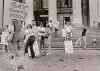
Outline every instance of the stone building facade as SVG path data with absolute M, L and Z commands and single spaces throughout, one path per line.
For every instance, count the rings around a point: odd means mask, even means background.
M 20 27 L 20 29 L 23 23 L 29 24 L 32 23 L 33 18 L 34 20 L 33 13 L 33 0 L 0 0 L 0 6 L 1 4 L 0 9 L 0 27 L 1 29 L 4 25 L 9 24 L 13 24 L 21 26 Z
M 96 26 L 94 27 L 99 27 L 100 19 L 99 21 L 100 17 L 100 7 L 99 9 L 100 1 L 98 0 L 0 0 L 0 30 L 4 24 L 11 23 L 9 16 L 8 16 L 10 12 L 16 14 L 17 18 L 19 17 L 24 17 L 24 19 L 23 19 L 21 18 L 20 20 L 22 19 L 22 21 L 24 20 L 26 23 L 31 22 L 29 23 L 33 22 L 30 20 L 34 20 L 38 23 L 39 22 L 41 22 L 45 24 L 49 21 L 48 20 L 52 18 L 52 19 L 56 21 L 57 19 L 62 25 L 63 26 L 65 18 L 70 19 L 70 22 L 74 25 L 79 26 L 83 24 L 86 26 L 92 27 Z M 15 9 L 14 11 L 13 9 L 14 12 L 9 11 L 9 9 L 11 6 L 11 2 L 15 2 L 15 4 L 21 6 L 25 6 L 29 8 L 26 10 L 26 14 L 25 15 L 25 11 L 20 9 L 17 9 L 17 12 L 19 11 L 21 13 L 16 13 Z M 25 3 L 20 3 L 23 1 Z M 27 15 L 27 17 L 24 16 Z M 14 19 L 16 19 L 15 17 Z M 68 19 L 67 21 L 69 21 Z M 13 16 L 14 18 L 14 15 Z
M 89 27 L 93 27 L 95 26 L 97 27 L 99 23 L 99 15 L 100 11 L 99 13 L 100 8 L 99 7 L 100 1 L 98 0 L 35 0 L 33 1 L 34 3 L 34 7 L 35 11 L 34 9 L 35 19 L 37 21 L 41 21 L 43 22 L 49 20 L 51 18 L 54 20 L 58 20 L 62 26 L 63 26 L 65 18 L 67 18 L 67 21 L 70 21 L 73 25 L 80 26 L 83 24 L 84 25 Z M 69 19 L 71 20 L 68 20 Z

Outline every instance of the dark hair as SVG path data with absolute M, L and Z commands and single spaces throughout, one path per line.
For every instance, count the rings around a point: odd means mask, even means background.
M 84 29 L 83 27 L 82 36 L 86 36 L 87 29 L 85 27 Z
M 49 22 L 53 22 L 51 19 Z
M 32 29 L 32 25 L 30 23 L 27 27 L 28 29 L 28 27 Z

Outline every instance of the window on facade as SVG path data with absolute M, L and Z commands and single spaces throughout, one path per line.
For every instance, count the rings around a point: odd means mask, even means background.
M 20 3 L 25 3 L 25 0 L 12 0 Z
M 41 8 L 48 8 L 48 0 L 41 0 Z
M 47 9 L 48 7 L 48 0 L 34 0 L 34 5 L 35 9 Z
M 57 8 L 61 8 L 61 0 L 57 0 Z
M 43 8 L 48 8 L 48 0 L 43 0 L 44 6 L 43 4 Z
M 14 27 L 14 32 L 20 32 L 20 31 L 22 27 L 22 23 L 21 25 L 22 21 L 23 20 L 13 19 L 12 18 L 12 23 Z
M 72 0 L 57 0 L 57 7 L 60 8 L 72 8 Z

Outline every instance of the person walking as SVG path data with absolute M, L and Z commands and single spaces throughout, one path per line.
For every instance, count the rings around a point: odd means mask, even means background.
M 17 46 L 15 34 L 16 30 L 15 25 L 16 24 L 13 23 L 9 24 L 10 39 L 12 39 L 8 41 L 8 47 L 9 51 L 11 54 L 11 59 L 13 59 L 17 56 L 18 56 Z
M 79 43 L 80 47 L 86 48 L 87 47 L 86 38 L 87 28 L 84 26 L 82 26 L 82 31 L 80 39 L 79 37 L 77 41 L 76 39 L 75 46 L 75 47 L 79 47 L 77 46 Z
M 45 26 L 44 28 L 42 23 L 39 28 L 41 28 L 39 30 L 40 36 L 39 34 L 40 38 L 40 49 L 44 48 L 44 44 L 45 36 Z
M 53 34 L 55 31 L 53 20 L 50 20 L 48 24 L 49 30 L 48 43 L 48 51 L 47 55 L 51 54 L 51 53 L 52 43 L 51 45 Z

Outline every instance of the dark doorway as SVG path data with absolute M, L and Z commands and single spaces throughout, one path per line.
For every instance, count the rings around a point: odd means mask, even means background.
M 40 17 L 40 21 L 42 26 L 45 27 L 46 27 L 46 25 L 48 21 L 48 17 Z
M 71 19 L 70 16 L 65 16 L 67 17 L 63 17 L 63 27 L 65 26 L 65 22 L 67 25 L 67 23 L 71 23 Z
M 64 17 L 64 19 L 66 22 L 70 22 L 70 17 Z

